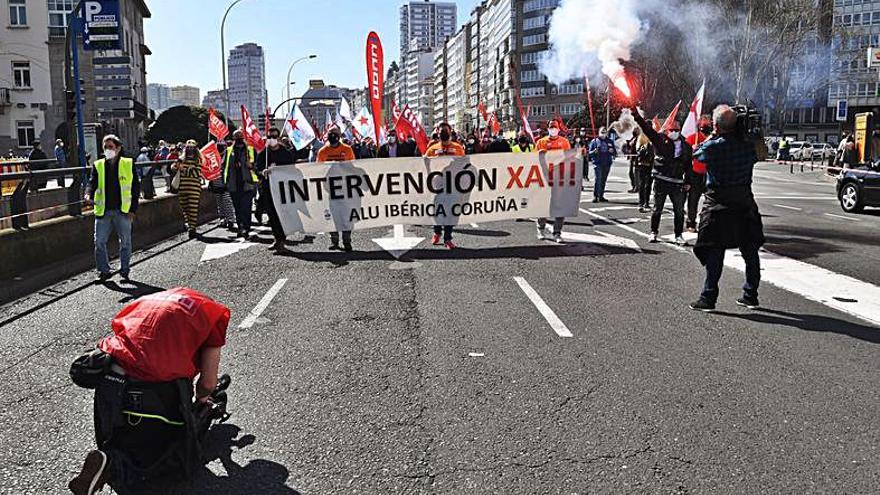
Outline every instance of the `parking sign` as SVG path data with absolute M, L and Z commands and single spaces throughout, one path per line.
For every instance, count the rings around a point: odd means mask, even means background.
M 82 9 L 84 50 L 108 50 L 121 49 L 121 20 L 118 0 L 85 0 Z

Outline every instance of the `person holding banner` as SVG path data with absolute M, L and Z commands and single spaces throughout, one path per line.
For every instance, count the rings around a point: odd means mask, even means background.
M 439 141 L 428 147 L 424 157 L 430 158 L 444 156 L 465 156 L 465 150 L 462 145 L 452 140 L 453 135 L 451 126 L 448 123 L 444 122 L 438 126 L 438 135 Z M 436 224 L 433 228 L 432 245 L 441 245 L 441 232 L 443 243 L 447 249 L 453 249 L 456 247 L 452 241 L 453 237 L 453 225 L 440 226 Z
M 531 143 L 528 134 L 522 133 L 518 138 L 517 144 L 512 148 L 512 152 L 517 154 L 522 153 L 529 153 L 534 151 L 534 147 Z
M 572 149 L 569 141 L 559 135 L 559 129 L 558 124 L 554 119 L 548 122 L 549 135 L 539 139 L 537 143 L 536 148 L 539 153 L 546 153 L 547 151 L 558 150 L 564 151 Z M 562 242 L 561 234 L 564 223 L 564 217 L 555 217 L 553 223 L 552 232 L 553 240 L 558 243 Z M 540 240 L 546 240 L 545 232 L 548 220 L 547 218 L 536 218 L 537 230 L 537 238 Z
M 355 157 L 353 149 L 349 146 L 341 142 L 341 132 L 337 127 L 333 127 L 328 132 L 327 143 L 317 152 L 317 162 L 331 162 L 354 161 Z M 351 230 L 342 232 L 343 250 L 347 252 L 352 251 L 351 236 Z M 339 250 L 339 232 L 330 232 L 331 241 L 330 250 Z
M 170 168 L 180 175 L 178 190 L 178 199 L 184 218 L 189 238 L 193 239 L 197 237 L 197 231 L 202 179 L 201 171 L 202 163 L 202 157 L 196 141 L 191 139 L 186 142 L 182 156 Z
M 254 170 L 254 148 L 246 144 L 243 131 L 238 129 L 233 134 L 234 140 L 233 144 L 227 148 L 223 176 L 226 187 L 231 196 L 235 212 L 238 236 L 248 240 L 251 224 L 251 209 L 258 182 L 258 178 Z
M 295 163 L 294 155 L 280 142 L 280 129 L 271 126 L 267 134 L 267 148 L 257 156 L 256 167 L 258 172 L 263 178 L 260 184 L 260 199 L 263 203 L 263 209 L 268 214 L 269 222 L 275 242 L 270 249 L 282 254 L 288 251 L 285 245 L 286 236 L 282 226 L 272 199 L 270 182 L 271 168 L 277 165 L 291 165 Z
M 397 134 L 395 130 L 389 130 L 387 137 L 387 142 L 380 147 L 378 153 L 378 158 L 412 157 L 416 155 L 414 148 L 406 141 L 402 142 L 398 142 L 397 138 Z

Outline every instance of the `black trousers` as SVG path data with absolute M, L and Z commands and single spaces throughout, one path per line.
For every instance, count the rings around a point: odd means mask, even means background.
M 684 228 L 685 213 L 684 209 L 685 199 L 685 193 L 682 189 L 682 184 L 677 184 L 655 179 L 654 184 L 654 199 L 655 203 L 651 219 L 651 232 L 659 232 L 659 225 L 665 205 L 667 197 L 671 200 L 673 206 L 674 218 L 674 232 L 676 236 L 682 235 Z
M 652 189 L 653 180 L 651 167 L 643 166 L 638 166 L 635 171 L 636 175 L 637 188 L 639 197 L 639 206 L 649 208 Z
M 239 232 L 246 233 L 250 231 L 251 225 L 253 198 L 254 200 L 254 191 L 238 191 L 236 192 L 230 192 L 236 217 L 236 221 Z
M 629 173 L 629 177 L 631 184 L 631 189 L 638 191 L 637 182 L 637 175 L 635 170 L 636 166 L 635 161 L 631 159 L 630 161 L 628 175 Z
M 694 174 L 691 187 L 687 194 L 687 228 L 695 228 L 697 224 L 697 215 L 699 212 L 699 207 L 700 201 L 706 189 L 706 176 L 702 175 Z
M 262 203 L 262 209 L 267 213 L 273 236 L 276 242 L 284 242 L 286 238 L 286 235 L 283 229 L 276 209 L 272 200 L 269 182 L 266 181 L 261 184 L 260 193 L 260 203 Z

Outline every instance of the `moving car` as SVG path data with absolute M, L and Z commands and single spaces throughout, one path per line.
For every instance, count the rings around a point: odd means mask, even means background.
M 865 165 L 855 168 L 841 170 L 837 180 L 837 195 L 843 210 L 850 213 L 859 213 L 867 206 L 880 207 L 880 161 L 872 165 Z

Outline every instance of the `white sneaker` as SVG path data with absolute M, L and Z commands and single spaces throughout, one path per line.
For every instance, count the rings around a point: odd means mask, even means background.
M 675 244 L 681 246 L 685 246 L 687 245 L 687 241 L 681 236 L 677 236 L 675 239 Z
M 544 231 L 544 230 L 539 228 L 538 230 L 537 228 L 537 239 L 540 240 L 546 240 L 546 235 Z
M 651 232 L 649 236 L 649 243 L 657 243 L 658 241 L 658 233 L 656 232 Z
M 561 235 L 562 234 L 555 234 L 553 235 L 553 239 L 556 243 L 560 244 L 564 242 L 563 241 Z

